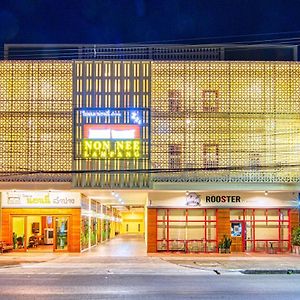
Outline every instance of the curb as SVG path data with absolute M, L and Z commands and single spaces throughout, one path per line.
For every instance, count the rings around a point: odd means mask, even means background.
M 257 270 L 253 269 L 255 270 L 240 270 L 241 273 L 246 274 L 289 274 L 287 275 L 296 274 L 300 274 L 300 270 L 298 269 L 290 269 L 270 270 Z

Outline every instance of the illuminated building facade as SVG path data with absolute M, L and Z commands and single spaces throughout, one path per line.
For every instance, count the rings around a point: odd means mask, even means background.
M 39 229 L 44 232 L 49 215 L 53 218 L 54 239 L 59 236 L 57 229 L 68 225 L 71 229 L 68 238 L 70 247 L 66 251 L 81 251 L 100 242 L 103 228 L 108 232 L 108 220 L 114 225 L 116 234 L 119 218 L 118 211 L 97 201 L 97 196 L 117 190 L 142 196 L 139 205 L 146 205 L 146 237 L 148 252 L 167 251 L 216 252 L 224 235 L 232 237 L 232 251 L 291 251 L 291 230 L 298 225 L 298 215 L 300 129 L 298 96 L 300 91 L 300 65 L 296 62 L 172 61 L 147 60 L 77 60 L 73 61 L 4 61 L 0 63 L 0 125 L 1 147 L 2 237 L 11 242 L 13 238 L 13 226 L 21 227 L 27 239 L 29 229 L 17 222 L 27 224 L 33 209 L 40 208 L 39 221 L 34 220 L 30 223 L 46 223 Z M 13 191 L 22 189 L 35 190 L 37 181 L 41 183 L 41 189 L 63 190 L 67 194 L 30 196 L 24 192 L 17 197 Z M 61 237 L 55 243 L 56 250 L 60 250 Z

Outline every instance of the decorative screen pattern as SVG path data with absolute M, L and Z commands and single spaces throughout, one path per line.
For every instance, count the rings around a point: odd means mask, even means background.
M 66 171 L 71 171 L 72 161 L 72 62 L 50 61 L 45 62 L 37 61 L 6 61 L 0 63 L 0 177 L 0 181 L 71 181 L 71 175 L 64 173 Z M 49 171 L 64 171 L 61 173 L 46 173 Z
M 74 67 L 73 79 L 74 83 L 74 122 L 75 126 L 74 133 L 74 160 L 73 169 L 77 172 L 73 177 L 73 183 L 74 187 L 97 188 L 149 188 L 149 176 L 147 171 L 149 167 L 149 138 L 150 116 L 149 108 L 150 102 L 150 62 L 120 61 L 76 61 Z M 121 133 L 116 130 L 123 128 L 122 135 L 126 131 L 134 130 L 138 127 L 136 134 L 137 139 L 127 140 L 126 145 L 119 139 L 114 140 L 113 136 Z M 132 151 L 122 151 L 128 146 Z M 106 135 L 106 140 L 101 138 Z
M 169 150 L 171 145 L 180 145 L 181 151 L 181 163 L 179 172 L 170 171 L 153 175 L 153 181 L 167 181 L 224 182 L 299 182 L 300 126 L 299 114 L 300 110 L 299 100 L 300 86 L 300 64 L 291 62 L 152 62 L 152 82 L 151 157 L 152 167 L 158 169 L 170 169 L 168 163 L 172 154 Z M 176 95 L 176 109 L 173 109 L 175 100 L 170 99 L 170 90 L 172 95 Z

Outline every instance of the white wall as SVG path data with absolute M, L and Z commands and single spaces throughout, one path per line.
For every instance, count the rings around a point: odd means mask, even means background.
M 281 207 L 298 207 L 298 193 L 294 192 L 270 192 L 266 195 L 261 191 L 257 192 L 221 191 L 214 192 L 196 192 L 200 199 L 200 203 L 199 207 L 216 207 L 229 208 L 242 207 L 253 208 L 258 207 L 265 208 L 272 207 L 276 208 Z M 177 207 L 181 207 L 186 206 L 186 191 L 178 192 L 165 192 L 161 191 L 159 192 L 149 192 L 149 200 L 148 202 L 149 206 Z M 236 196 L 240 197 L 240 201 L 236 201 L 237 198 L 234 198 L 234 202 L 231 201 L 227 202 L 228 197 L 226 197 L 226 202 L 206 202 L 206 196 Z

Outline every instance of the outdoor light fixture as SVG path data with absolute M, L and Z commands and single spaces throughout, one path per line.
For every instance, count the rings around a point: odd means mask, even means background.
M 268 195 L 268 191 L 266 191 L 264 193 L 266 197 Z
M 190 195 L 189 194 L 189 191 L 186 191 L 186 196 Z

